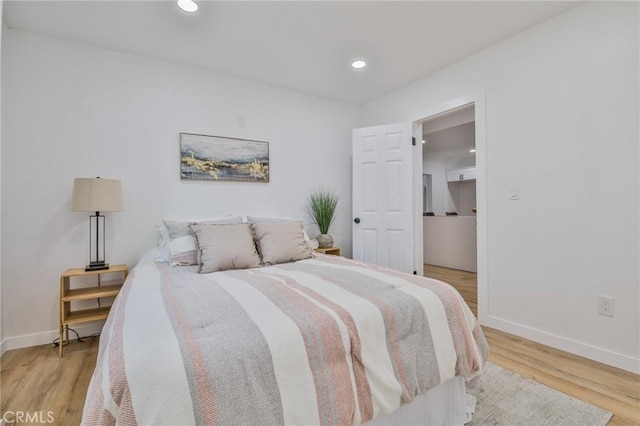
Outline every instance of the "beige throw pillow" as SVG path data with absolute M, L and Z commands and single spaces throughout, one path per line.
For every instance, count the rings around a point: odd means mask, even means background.
M 195 234 L 200 253 L 201 262 L 199 268 L 199 273 L 208 273 L 225 270 L 254 268 L 260 266 L 260 260 L 252 237 L 251 230 L 248 224 L 233 224 L 229 225 L 209 224 L 195 224 L 190 227 Z
M 302 222 L 287 221 L 289 222 L 261 222 L 251 224 L 253 234 L 258 246 L 264 265 L 270 265 L 284 263 L 311 258 L 313 252 L 307 244 L 304 238 L 303 226 Z
M 251 224 L 256 223 L 267 223 L 282 222 L 302 222 L 302 221 L 295 219 L 287 217 L 261 217 L 247 216 L 247 222 Z M 313 251 L 316 247 L 311 246 L 311 240 L 308 235 L 303 224 L 303 234 L 305 241 L 309 247 Z
M 170 254 L 170 262 L 171 266 L 179 266 L 196 265 L 200 263 L 198 257 L 198 249 L 194 235 L 190 227 L 195 222 L 174 221 L 164 220 L 164 226 L 166 227 L 170 241 L 168 243 Z M 242 218 L 237 216 L 201 221 L 195 223 L 212 224 L 238 224 L 242 222 Z

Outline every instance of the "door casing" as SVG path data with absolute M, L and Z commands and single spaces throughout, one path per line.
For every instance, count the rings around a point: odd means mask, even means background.
M 408 120 L 414 123 L 419 123 L 470 105 L 474 104 L 475 118 L 476 167 L 477 173 L 476 181 L 477 223 L 477 284 L 478 306 L 478 318 L 481 324 L 488 324 L 490 312 L 488 293 L 489 272 L 488 263 L 489 258 L 488 241 L 488 216 L 489 208 L 488 203 L 487 170 L 486 110 L 484 90 L 478 90 L 442 103 L 430 108 L 410 114 Z M 418 243 L 422 252 L 423 233 L 414 235 L 414 245 Z M 415 178 L 422 180 L 422 167 L 414 172 L 420 175 Z M 421 207 L 415 210 L 415 214 L 422 219 Z M 420 155 L 420 164 L 422 161 L 422 155 Z

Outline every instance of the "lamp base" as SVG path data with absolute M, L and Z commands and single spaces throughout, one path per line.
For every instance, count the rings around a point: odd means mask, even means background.
M 88 265 L 86 265 L 85 270 L 85 271 L 89 271 L 104 270 L 109 269 L 109 264 L 107 264 L 103 261 L 99 261 L 101 262 L 92 262 Z

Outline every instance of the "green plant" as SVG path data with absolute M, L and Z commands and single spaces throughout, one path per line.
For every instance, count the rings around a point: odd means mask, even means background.
M 339 197 L 333 191 L 322 188 L 310 194 L 309 201 L 308 211 L 312 218 L 322 234 L 327 234 L 330 227 L 335 217 L 336 209 Z

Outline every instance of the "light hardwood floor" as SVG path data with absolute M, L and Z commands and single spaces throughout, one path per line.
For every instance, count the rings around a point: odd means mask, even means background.
M 640 376 L 565 352 L 529 341 L 525 339 L 490 328 L 483 327 L 490 349 L 489 360 L 494 363 L 545 385 L 614 413 L 608 425 L 640 425 Z M 477 316 L 477 274 L 429 265 L 425 265 L 425 275 L 450 283 L 460 292 L 473 311 Z
M 609 425 L 640 425 L 640 376 L 541 345 L 492 329 L 484 328 L 490 347 L 490 361 L 551 387 L 614 413 Z M 1 412 L 14 411 L 47 412 L 52 410 L 56 425 L 79 425 L 86 391 L 95 363 L 99 339 L 88 339 L 83 343 L 73 342 L 65 348 L 65 357 L 59 360 L 57 351 L 49 345 L 8 351 L 1 359 L 0 389 Z M 477 313 L 476 281 L 475 274 L 425 265 L 425 274 L 450 283 L 459 290 L 474 312 Z

